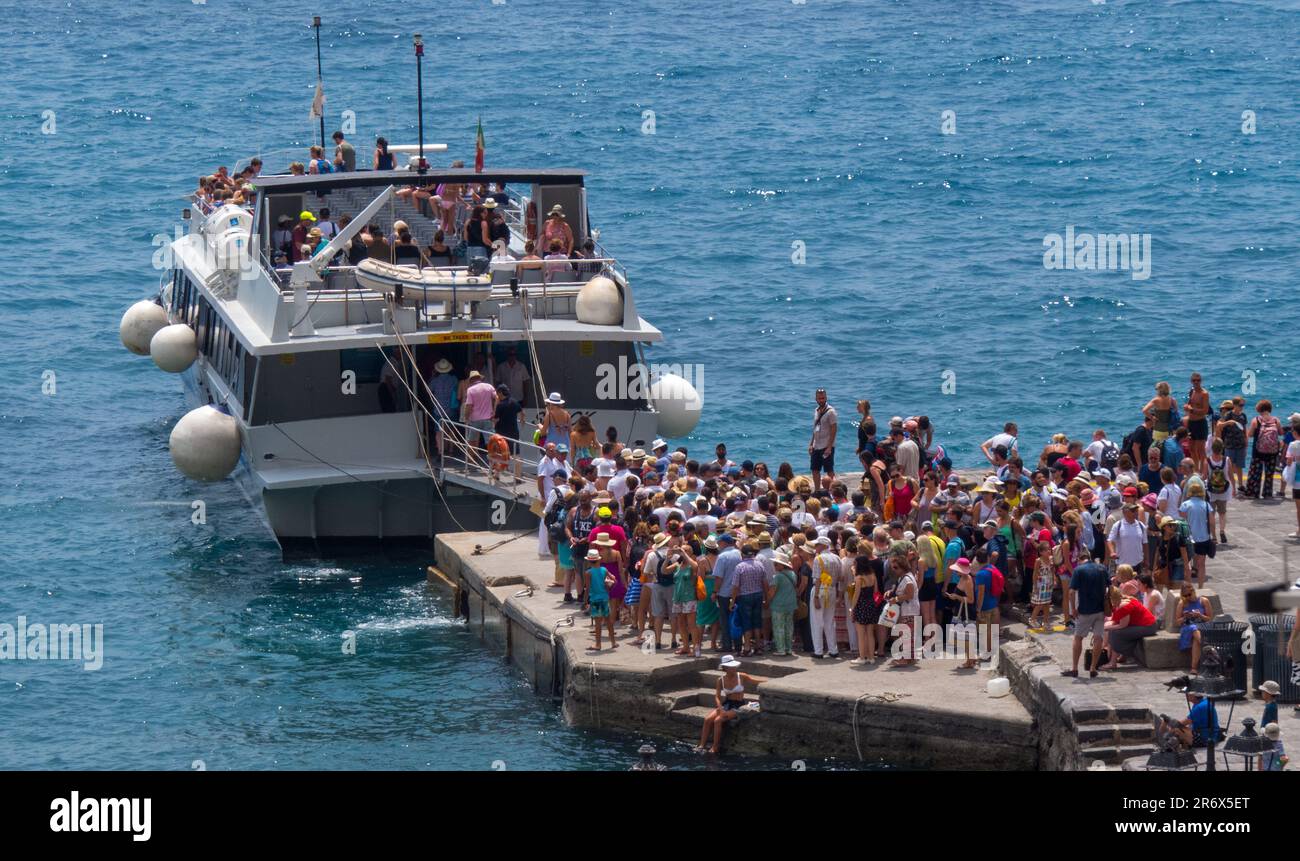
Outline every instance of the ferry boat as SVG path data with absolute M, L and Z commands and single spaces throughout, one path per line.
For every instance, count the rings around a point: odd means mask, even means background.
M 663 339 L 659 330 L 638 315 L 625 268 L 602 248 L 589 222 L 584 170 L 428 169 L 257 176 L 252 205 L 211 207 L 196 199 L 174 241 L 157 299 L 136 304 L 121 321 L 122 341 L 136 353 L 150 352 L 160 368 L 181 374 L 193 410 L 179 421 L 170 441 L 174 461 L 193 479 L 238 481 L 287 554 L 319 554 L 378 543 L 427 544 L 438 531 L 534 527 L 539 513 L 535 475 L 542 453 L 530 439 L 550 392 L 560 392 L 572 417 L 589 415 L 600 439 L 611 425 L 627 447 L 648 449 L 657 435 L 682 436 L 693 427 L 691 412 L 656 404 L 654 384 L 598 391 L 602 368 L 645 369 L 644 348 Z M 463 446 L 439 457 L 430 438 L 428 372 L 445 359 L 462 378 L 469 367 L 481 367 L 488 380 L 511 349 L 534 378 L 525 397 L 514 476 L 499 480 L 475 466 Z M 397 196 L 399 188 L 444 184 L 470 189 L 505 189 L 504 215 L 509 228 L 508 259 L 497 255 L 488 269 L 477 263 L 422 269 L 359 261 L 355 267 L 337 254 L 368 225 L 377 224 L 391 237 L 395 220 L 406 221 L 418 246 L 428 247 L 439 223 L 428 202 Z M 291 265 L 275 258 L 272 236 L 281 218 L 324 208 L 353 219 L 320 253 Z M 527 239 L 541 227 L 535 215 L 562 206 L 578 249 L 588 237 L 596 241 L 596 258 L 542 269 L 518 265 Z M 449 434 L 470 429 L 448 419 Z

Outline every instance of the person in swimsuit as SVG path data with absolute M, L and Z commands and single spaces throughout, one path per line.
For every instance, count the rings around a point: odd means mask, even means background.
M 441 228 L 448 233 L 453 233 L 455 229 L 455 217 L 458 209 L 462 202 L 464 193 L 464 185 L 453 183 L 445 183 L 439 185 L 434 191 L 433 202 L 437 205 Z M 452 168 L 464 168 L 463 162 L 458 160 L 452 163 Z
M 1062 433 L 1052 435 L 1052 441 L 1041 451 L 1038 465 L 1040 469 L 1049 469 L 1054 466 L 1056 462 L 1068 452 L 1068 445 L 1069 439 L 1067 435 Z
M 540 241 L 541 248 L 549 249 L 553 241 L 560 241 L 560 252 L 566 257 L 571 255 L 574 245 L 574 239 L 572 230 L 564 218 L 563 207 L 559 204 L 555 204 L 550 210 L 541 232 Z
M 571 430 L 571 423 L 570 414 L 563 409 L 565 402 L 558 392 L 553 392 L 546 398 L 546 407 L 543 420 L 540 426 L 541 434 L 546 443 L 563 444 L 567 447 L 569 442 Z
M 722 733 L 726 723 L 737 718 L 740 710 L 745 704 L 745 685 L 756 686 L 768 680 L 763 677 L 753 676 L 738 671 L 742 664 L 731 655 L 724 655 L 719 666 L 723 673 L 715 685 L 715 708 L 706 716 L 696 751 L 720 754 Z M 712 747 L 706 747 L 710 734 L 713 738 Z
M 569 441 L 571 461 L 580 469 L 585 468 L 586 464 L 595 458 L 597 450 L 597 435 L 588 416 L 580 415 L 573 423 Z
M 1189 392 L 1187 401 L 1183 406 L 1190 438 L 1190 452 L 1197 474 L 1206 475 L 1206 441 L 1209 435 L 1209 425 L 1207 419 L 1210 412 L 1210 393 L 1202 387 L 1202 376 L 1198 373 L 1193 373 L 1190 379 L 1192 388 Z
M 1161 381 L 1156 384 L 1156 395 L 1143 408 L 1142 413 L 1153 418 L 1153 426 L 1152 430 L 1153 444 L 1160 445 L 1169 436 L 1173 429 L 1171 425 L 1176 401 L 1170 396 L 1170 384 L 1165 381 Z

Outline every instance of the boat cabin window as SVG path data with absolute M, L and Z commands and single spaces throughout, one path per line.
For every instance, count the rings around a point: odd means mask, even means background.
M 329 350 L 262 355 L 253 414 L 249 422 L 255 425 L 374 414 L 393 410 L 393 401 L 381 398 L 379 389 L 388 365 L 377 348 Z M 405 388 L 398 383 L 394 388 L 398 394 L 397 409 L 408 409 Z M 401 369 L 401 364 L 395 357 L 394 363 Z

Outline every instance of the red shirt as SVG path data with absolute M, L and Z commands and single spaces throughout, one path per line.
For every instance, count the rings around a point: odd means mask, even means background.
M 1134 598 L 1123 602 L 1114 610 L 1111 616 L 1112 623 L 1117 623 L 1129 617 L 1129 627 L 1138 627 L 1154 625 L 1156 621 L 1154 615 L 1144 605 L 1141 601 Z
M 1074 459 L 1067 456 L 1058 459 L 1055 465 L 1064 469 L 1067 481 L 1073 481 L 1076 476 L 1082 471 L 1082 466 Z

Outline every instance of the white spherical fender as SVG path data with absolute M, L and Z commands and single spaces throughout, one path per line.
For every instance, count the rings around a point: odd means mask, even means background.
M 172 373 L 181 373 L 192 365 L 198 355 L 196 335 L 188 325 L 181 323 L 166 326 L 158 331 L 151 340 L 149 351 L 156 365 L 163 370 Z
M 237 423 L 233 417 L 208 404 L 191 410 L 177 422 L 170 435 L 169 447 L 174 464 L 187 477 L 200 481 L 217 481 L 226 478 L 237 465 L 241 450 L 241 440 Z
M 623 320 L 623 298 L 616 283 L 611 279 L 602 275 L 597 275 L 589 280 L 580 290 L 576 300 L 576 315 L 579 322 L 596 325 L 620 325 Z
M 650 387 L 650 398 L 658 414 L 658 434 L 663 437 L 674 438 L 686 436 L 697 426 L 702 410 L 702 397 L 691 383 L 679 376 L 672 374 L 663 374 Z
M 131 352 L 137 355 L 149 355 L 151 338 L 161 329 L 167 325 L 167 315 L 163 308 L 151 300 L 142 300 L 129 307 L 121 319 L 119 330 L 120 338 L 124 346 Z

